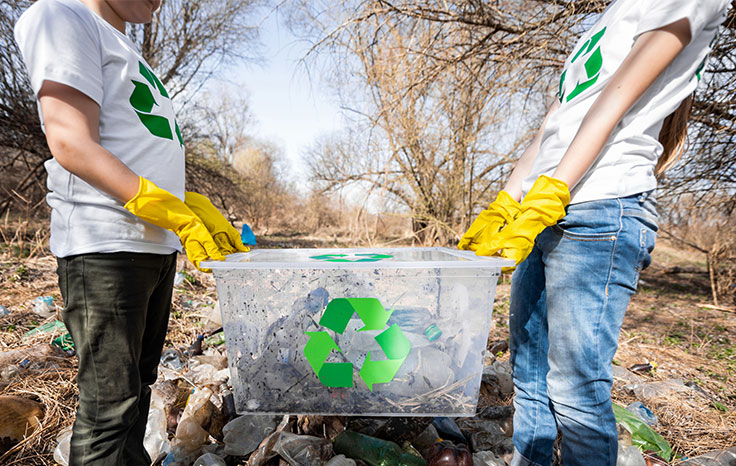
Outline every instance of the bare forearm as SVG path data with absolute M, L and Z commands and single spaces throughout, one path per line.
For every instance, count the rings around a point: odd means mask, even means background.
M 121 202 L 125 203 L 136 195 L 139 185 L 139 177 L 116 157 L 99 144 L 92 141 L 66 141 L 57 135 L 55 139 L 47 138 L 52 154 L 62 167 L 91 185 Z
M 530 144 L 519 159 L 506 184 L 504 190 L 508 193 L 517 201 L 521 201 L 522 191 L 522 183 L 531 171 L 533 165 L 539 152 L 543 135 L 549 115 L 555 111 L 560 104 L 555 100 L 544 119 L 534 138 Z

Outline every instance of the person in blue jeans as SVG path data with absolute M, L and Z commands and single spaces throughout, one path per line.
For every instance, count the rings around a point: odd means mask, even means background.
M 479 215 L 461 239 L 459 247 L 484 255 L 499 254 L 516 262 L 511 291 L 510 344 L 515 389 L 514 450 L 512 466 L 548 466 L 553 458 L 553 445 L 559 430 L 562 434 L 561 454 L 565 466 L 614 466 L 617 461 L 617 431 L 610 398 L 613 379 L 611 366 L 626 308 L 637 285 L 639 272 L 649 264 L 658 228 L 654 196 L 658 175 L 675 162 L 683 148 L 692 98 L 719 27 L 726 15 L 731 0 L 669 0 L 665 2 L 614 0 L 587 33 L 583 34 L 565 63 L 556 98 L 529 148 L 524 152 L 497 199 Z

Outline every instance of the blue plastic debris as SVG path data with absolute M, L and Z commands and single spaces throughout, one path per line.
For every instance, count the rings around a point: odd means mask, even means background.
M 243 244 L 252 246 L 256 245 L 256 237 L 251 229 L 245 222 L 242 226 L 241 241 L 242 239 Z

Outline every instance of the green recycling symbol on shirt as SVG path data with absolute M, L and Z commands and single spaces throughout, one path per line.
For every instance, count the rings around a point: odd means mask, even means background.
M 132 80 L 134 88 L 129 100 L 135 112 L 138 116 L 141 122 L 149 131 L 152 135 L 166 139 L 173 140 L 173 136 L 171 124 L 166 117 L 152 113 L 154 106 L 158 106 L 152 90 L 152 87 L 163 98 L 170 99 L 163 85 L 153 72 L 141 62 L 139 62 L 139 70 L 146 82 Z M 174 126 L 177 139 L 181 146 L 184 144 L 178 124 L 175 120 Z
M 571 61 L 571 65 L 582 56 L 588 57 L 584 64 L 587 80 L 577 82 L 575 88 L 565 97 L 565 90 L 564 86 L 567 70 L 563 71 L 560 81 L 558 95 L 560 103 L 564 100 L 568 102 L 583 92 L 594 84 L 599 78 L 603 63 L 603 59 L 600 47 L 595 48 L 605 33 L 606 29 L 605 27 L 595 34 L 589 39 L 583 45 L 575 54 Z
M 377 298 L 335 298 L 328 304 L 319 324 L 339 334 L 343 333 L 354 313 L 358 314 L 364 325 L 359 331 L 384 329 L 393 311 L 385 309 Z M 360 376 L 371 391 L 374 384 L 391 382 L 409 353 L 411 344 L 396 323 L 374 337 L 387 359 L 383 360 L 372 359 L 372 352 L 369 352 L 359 372 Z M 304 333 L 310 337 L 304 348 L 305 357 L 319 379 L 326 387 L 353 387 L 353 363 L 326 363 L 327 358 L 333 350 L 342 351 L 327 331 L 313 331 Z

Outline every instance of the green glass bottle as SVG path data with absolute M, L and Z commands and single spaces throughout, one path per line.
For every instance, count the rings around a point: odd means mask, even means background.
M 405 452 L 395 443 L 350 431 L 343 431 L 334 439 L 334 451 L 338 454 L 342 454 L 350 458 L 362 460 L 372 466 L 426 466 L 426 461 L 421 458 Z

